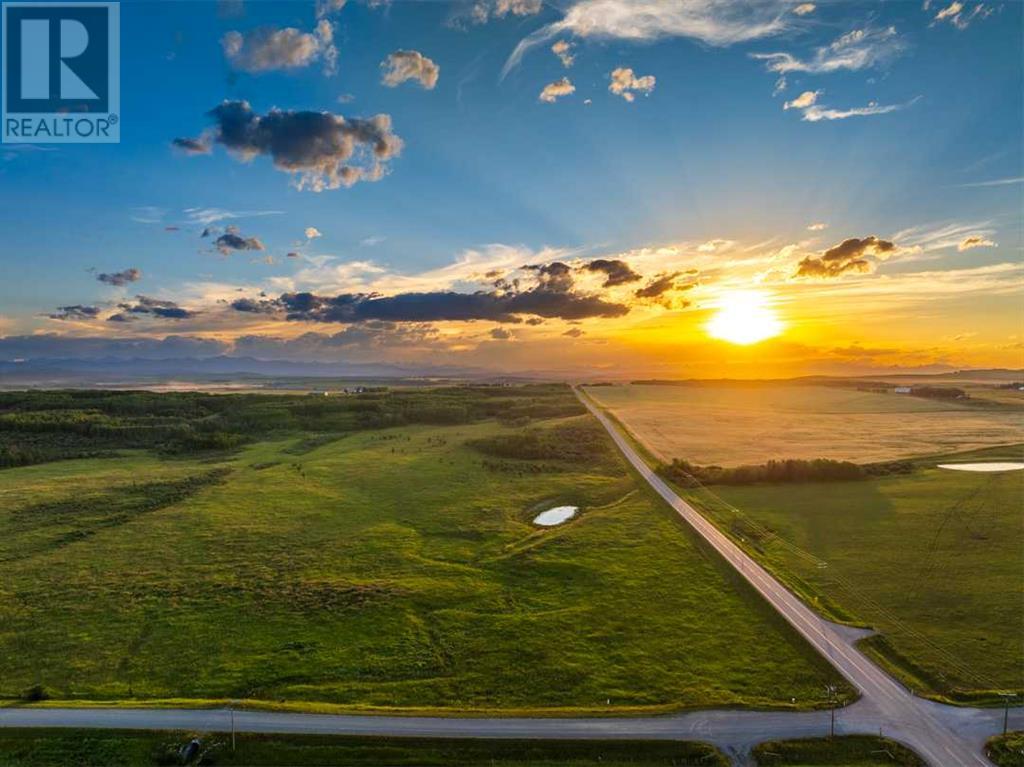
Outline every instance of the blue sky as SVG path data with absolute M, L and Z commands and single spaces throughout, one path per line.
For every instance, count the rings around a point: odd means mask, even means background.
M 616 364 L 636 350 L 642 328 L 676 322 L 680 339 L 697 344 L 701 318 L 727 290 L 756 286 L 792 309 L 794 326 L 812 315 L 816 292 L 851 291 L 846 317 L 857 317 L 857 289 L 868 321 L 860 337 L 848 325 L 836 344 L 874 344 L 898 300 L 878 309 L 879 281 L 905 275 L 909 292 L 920 289 L 912 275 L 965 271 L 965 284 L 984 269 L 1021 261 L 1021 4 L 1013 3 L 869 3 L 766 1 L 760 5 L 682 0 L 654 19 L 643 17 L 644 3 L 606 0 L 538 4 L 481 0 L 476 20 L 473 3 L 401 2 L 369 4 L 353 0 L 320 16 L 332 32 L 338 72 L 325 74 L 325 44 L 302 66 L 270 65 L 258 72 L 225 54 L 225 34 L 292 29 L 309 44 L 319 19 L 314 2 L 122 3 L 122 143 L 48 146 L 1 152 L 0 169 L 0 334 L 159 339 L 169 334 L 221 339 L 228 354 L 238 334 L 290 338 L 302 333 L 332 334 L 349 327 L 311 318 L 287 321 L 267 308 L 259 322 L 223 307 L 230 292 L 268 299 L 293 290 L 324 295 L 482 290 L 482 264 L 514 272 L 517 258 L 579 265 L 598 257 L 626 260 L 645 279 L 696 268 L 700 285 L 679 287 L 680 299 L 613 318 L 583 318 L 602 349 L 572 352 L 582 365 L 591 353 Z M 387 115 L 403 146 L 380 179 L 321 191 L 302 190 L 264 154 L 242 162 L 209 134 L 208 111 L 224 101 L 247 101 L 253 111 L 329 112 L 347 119 Z M 990 317 L 970 310 L 989 283 L 966 296 L 941 294 L 950 339 L 961 325 L 976 340 L 924 355 L 924 338 L 898 337 L 899 359 L 874 359 L 876 366 L 1012 363 L 1020 316 L 1006 270 L 996 276 Z M 871 236 L 895 242 L 894 256 L 810 286 L 784 270 L 845 240 Z M 441 315 L 431 327 L 447 353 L 487 366 L 495 356 L 489 316 L 461 324 Z M 412 79 L 391 87 L 382 82 L 382 61 L 398 50 L 417 51 L 440 68 L 434 88 Z M 140 311 L 128 328 L 104 320 L 137 293 L 192 308 L 197 317 L 175 322 Z M 575 318 L 555 313 L 529 332 L 516 328 L 519 360 L 548 355 Z M 655 81 L 630 101 L 608 90 L 619 67 Z M 556 32 L 502 77 L 502 68 L 521 39 L 553 25 Z M 230 225 L 264 249 L 218 253 L 211 242 Z M 798 63 L 781 89 L 768 60 L 750 55 L 785 53 Z M 210 152 L 191 156 L 170 146 L 174 138 L 207 136 Z M 544 86 L 566 77 L 576 90 L 548 104 L 538 98 Z M 352 356 L 401 356 L 410 344 L 401 336 L 395 347 L 352 348 Z M 98 307 L 97 317 L 46 318 L 66 304 Z M 800 339 L 807 360 L 818 358 L 826 325 Z M 568 23 L 589 7 L 603 19 L 599 34 Z M 95 276 L 138 269 L 139 281 L 114 287 Z M 567 68 L 549 48 L 557 39 L 570 43 L 574 62 Z M 848 110 L 892 108 L 892 112 L 843 116 Z M 723 43 L 722 30 L 751 38 Z M 783 108 L 802 94 L 810 106 Z M 580 279 L 578 291 L 598 291 Z

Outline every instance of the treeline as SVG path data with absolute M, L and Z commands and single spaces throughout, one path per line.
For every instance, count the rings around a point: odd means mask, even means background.
M 880 476 L 911 473 L 914 465 L 908 461 L 894 461 L 866 464 L 820 458 L 811 460 L 801 459 L 771 460 L 763 464 L 732 467 L 723 467 L 715 465 L 701 466 L 679 459 L 673 460 L 671 464 L 663 465 L 657 470 L 663 477 L 683 487 L 717 484 L 724 485 L 744 485 L 764 483 L 799 483 L 861 480 Z
M 138 391 L 85 391 L 67 390 L 0 393 L 0 469 L 63 459 L 110 455 L 120 449 L 149 449 L 172 454 L 186 454 L 230 450 L 256 440 L 302 433 L 340 435 L 354 431 L 415 424 L 458 425 L 494 418 L 521 426 L 533 420 L 578 415 L 586 412 L 567 386 L 540 384 L 517 386 L 455 386 L 435 388 L 375 389 L 355 394 L 320 395 L 161 393 Z
M 611 451 L 606 432 L 598 423 L 589 420 L 572 422 L 545 429 L 531 429 L 467 441 L 467 445 L 486 455 L 496 458 L 534 461 L 539 460 L 593 461 L 609 458 Z

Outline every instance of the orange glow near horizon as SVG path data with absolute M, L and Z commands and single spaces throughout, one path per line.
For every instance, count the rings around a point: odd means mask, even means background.
M 764 292 L 748 290 L 738 290 L 722 294 L 717 303 L 718 309 L 706 325 L 706 332 L 714 338 L 738 345 L 750 345 L 782 334 L 784 327 L 776 312 L 770 305 L 768 296 Z

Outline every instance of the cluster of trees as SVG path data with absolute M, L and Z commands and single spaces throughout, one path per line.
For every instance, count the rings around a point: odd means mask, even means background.
M 585 411 L 567 386 L 541 385 L 509 386 L 459 386 L 432 388 L 368 388 L 357 394 L 330 396 L 243 394 L 216 395 L 197 392 L 156 393 L 139 391 L 37 391 L 0 393 L 0 468 L 71 458 L 113 454 L 118 449 L 152 449 L 175 454 L 230 450 L 250 441 L 298 433 L 333 434 L 411 424 L 456 425 L 492 418 L 525 425 L 532 419 L 579 415 Z
M 591 421 L 575 421 L 546 429 L 532 429 L 502 434 L 470 441 L 467 444 L 482 453 L 495 458 L 525 460 L 544 460 L 591 461 L 608 457 L 611 453 L 606 433 L 600 425 Z
M 878 476 L 908 473 L 913 470 L 913 464 L 906 461 L 894 461 L 862 465 L 847 461 L 820 458 L 807 460 L 803 459 L 771 460 L 762 464 L 733 467 L 701 466 L 679 459 L 673 460 L 671 464 L 660 466 L 659 473 L 665 478 L 683 487 L 716 484 L 741 485 L 764 483 L 795 483 L 860 480 Z

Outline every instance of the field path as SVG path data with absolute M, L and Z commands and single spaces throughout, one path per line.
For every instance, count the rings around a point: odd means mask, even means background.
M 483 717 L 477 718 L 357 715 L 333 715 L 217 709 L 94 707 L 66 708 L 13 705 L 0 708 L 0 727 L 51 727 L 147 729 L 267 733 L 426 737 L 569 739 L 654 739 L 699 740 L 717 745 L 739 764 L 747 763 L 751 747 L 765 740 L 828 735 L 830 712 L 774 712 L 710 710 L 649 717 L 505 718 Z M 585 404 L 608 431 L 622 453 L 643 478 L 823 656 L 862 693 L 857 703 L 836 711 L 837 734 L 881 734 L 910 746 L 935 767 L 963 767 L 990 764 L 981 754 L 985 739 L 1002 731 L 1003 711 L 945 706 L 913 696 L 856 649 L 853 643 L 865 633 L 825 621 L 808 608 L 659 479 L 606 416 L 584 398 Z M 1024 729 L 1024 708 L 1010 709 L 1010 729 Z

